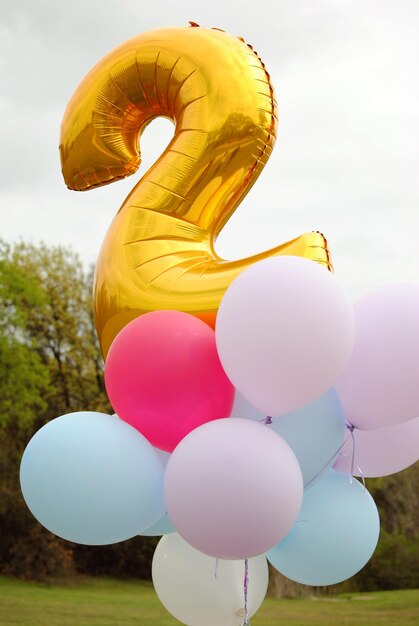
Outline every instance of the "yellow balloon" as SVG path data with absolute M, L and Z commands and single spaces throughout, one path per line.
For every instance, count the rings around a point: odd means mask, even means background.
M 331 269 L 330 258 L 325 237 L 313 231 L 266 252 L 237 261 L 224 261 L 214 251 L 214 240 L 257 179 L 272 151 L 277 131 L 277 108 L 269 75 L 256 52 L 240 38 L 235 38 L 217 29 L 194 27 L 160 29 L 141 34 L 113 50 L 93 68 L 76 90 L 67 107 L 62 124 L 60 151 L 64 178 L 69 189 L 85 190 L 112 182 L 134 173 L 140 164 L 139 137 L 149 122 L 160 115 L 175 121 L 174 136 L 162 155 L 137 184 L 122 205 L 107 234 L 97 263 L 94 290 L 94 315 L 100 343 L 105 356 L 115 336 L 128 322 L 144 313 L 160 309 L 176 309 L 195 315 L 214 326 L 219 301 L 232 280 L 245 268 L 258 260 L 277 255 L 296 255 L 312 259 Z

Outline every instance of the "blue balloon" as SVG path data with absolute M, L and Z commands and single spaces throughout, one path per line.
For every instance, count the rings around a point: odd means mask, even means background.
M 272 421 L 271 428 L 284 438 L 294 452 L 300 464 L 305 488 L 313 486 L 328 470 L 334 463 L 344 440 L 346 431 L 345 421 L 338 397 L 335 390 L 331 388 L 329 392 L 310 404 L 296 411 L 281 417 L 275 417 Z
M 167 512 L 164 516 L 149 528 L 139 533 L 143 536 L 160 536 L 172 533 L 176 531 L 172 524 L 169 518 Z
M 54 534 L 73 542 L 91 545 L 105 545 L 119 542 L 137 535 L 160 519 L 166 513 L 163 498 L 163 481 L 164 469 L 151 444 L 135 429 L 117 417 L 95 412 L 79 412 L 65 415 L 53 420 L 40 429 L 30 441 L 23 455 L 20 472 L 21 489 L 25 500 L 32 513 L 39 522 Z
M 283 438 L 291 448 L 296 456 L 301 468 L 305 488 L 313 485 L 334 463 L 344 441 L 346 429 L 344 417 L 336 391 L 332 389 L 310 404 L 298 410 L 286 415 L 278 417 L 272 417 L 272 422 L 269 426 Z M 233 416 L 262 421 L 265 417 L 247 402 L 237 391 L 232 412 Z
M 175 532 L 175 529 L 172 524 L 166 511 L 166 513 L 159 520 L 150 527 L 144 530 L 139 534 L 142 536 L 161 536 Z M 171 456 L 171 453 L 162 450 L 153 446 L 153 448 L 163 467 L 165 471 L 165 469 L 169 460 Z
M 366 489 L 355 479 L 351 480 L 347 475 L 330 470 L 317 484 L 305 492 L 299 518 L 288 535 L 267 553 L 267 558 L 276 569 L 285 576 L 297 582 L 308 585 L 318 586 L 335 584 L 349 578 L 359 571 L 368 561 L 374 552 L 379 536 L 379 515 L 373 499 Z

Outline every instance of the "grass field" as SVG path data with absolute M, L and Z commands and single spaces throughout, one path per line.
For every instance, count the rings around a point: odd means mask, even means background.
M 56 586 L 22 582 L 0 576 L 0 626 L 175 626 L 180 623 L 170 616 L 160 604 L 150 583 L 126 582 L 102 579 L 87 579 L 74 585 Z M 419 624 L 419 589 L 361 594 L 343 594 L 338 596 L 283 600 L 267 599 L 256 616 L 251 621 L 252 626 L 324 626 L 333 624 L 357 626 L 406 626 Z

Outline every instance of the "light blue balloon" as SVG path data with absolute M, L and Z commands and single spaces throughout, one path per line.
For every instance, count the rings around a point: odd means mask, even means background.
M 318 586 L 335 584 L 349 578 L 359 571 L 368 561 L 374 552 L 379 536 L 379 517 L 377 508 L 371 496 L 361 483 L 345 474 L 330 470 L 318 483 L 304 493 L 303 503 L 298 520 L 288 535 L 267 553 L 267 558 L 280 573 L 297 582 L 308 585 Z
M 163 517 L 150 527 L 140 533 L 141 536 L 160 536 L 172 533 L 176 531 L 172 524 L 166 511 Z M 165 469 L 169 460 L 172 454 L 155 447 L 153 448 L 163 467 L 165 471 Z
M 159 459 L 164 469 L 166 467 L 171 456 L 171 453 L 165 451 L 153 446 L 153 448 Z
M 73 542 L 91 545 L 103 545 L 115 543 L 134 537 L 160 519 L 166 513 L 163 498 L 163 481 L 164 469 L 152 446 L 138 431 L 117 417 L 95 412 L 79 412 L 65 415 L 53 420 L 40 429 L 30 441 L 23 455 L 20 472 L 21 487 L 24 498 L 31 512 L 40 523 L 56 535 Z
M 266 419 L 266 415 L 262 413 L 247 401 L 247 400 L 240 392 L 236 390 L 232 409 L 231 416 L 245 419 L 249 419 L 262 422 Z
M 331 390 L 310 404 L 298 410 L 286 415 L 278 417 L 272 417 L 272 422 L 269 426 L 283 438 L 291 448 L 296 456 L 301 468 L 305 488 L 312 486 L 334 463 L 345 438 L 345 421 L 338 397 L 335 390 Z M 263 421 L 265 416 L 247 402 L 237 391 L 232 412 L 233 416 Z
M 339 400 L 335 390 L 331 390 L 312 403 L 294 412 L 284 416 L 273 418 L 271 428 L 285 439 L 295 454 L 301 468 L 305 488 L 313 486 L 328 470 L 334 463 L 344 441 L 346 430 L 345 421 Z
M 143 536 L 160 536 L 172 533 L 176 531 L 172 524 L 169 518 L 167 512 L 164 516 L 149 528 L 139 533 Z

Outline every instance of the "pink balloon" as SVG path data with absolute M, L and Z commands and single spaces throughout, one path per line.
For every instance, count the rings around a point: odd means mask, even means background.
M 251 404 L 265 414 L 278 416 L 292 412 L 314 401 L 332 387 L 346 364 L 353 346 L 354 334 L 354 320 L 352 304 L 332 273 L 313 261 L 297 257 L 283 256 L 264 260 L 253 265 L 241 273 L 228 289 L 220 305 L 216 325 L 216 339 L 221 362 L 233 384 Z
M 194 316 L 176 311 L 155 311 L 141 316 L 130 323 L 118 334 L 109 351 L 105 369 L 105 382 L 110 401 L 120 417 L 138 430 L 155 446 L 171 452 L 187 433 L 206 422 L 229 416 L 234 399 L 234 390 L 221 365 L 216 349 L 214 331 L 206 324 Z
M 208 423 L 191 432 L 175 449 L 168 463 L 165 475 L 164 493 L 168 514 L 176 530 L 187 542 L 198 550 L 212 556 L 224 559 L 238 559 L 249 558 L 265 552 L 277 543 L 288 533 L 295 522 L 302 502 L 303 482 L 300 467 L 292 450 L 280 436 L 263 425 L 246 419 L 230 418 Z
M 343 472 L 351 473 L 352 467 L 352 456 L 354 451 L 354 467 L 353 476 L 379 477 L 396 473 L 410 466 L 419 459 L 419 417 L 409 421 L 380 429 L 362 431 L 357 429 L 353 431 L 355 446 L 349 431 L 345 443 L 335 463 L 334 469 Z
M 368 430 L 380 428 L 412 419 L 419 415 L 419 284 L 405 282 L 383 285 L 360 299 L 355 303 L 356 336 L 353 352 L 343 373 L 336 385 L 346 420 L 358 428 Z

